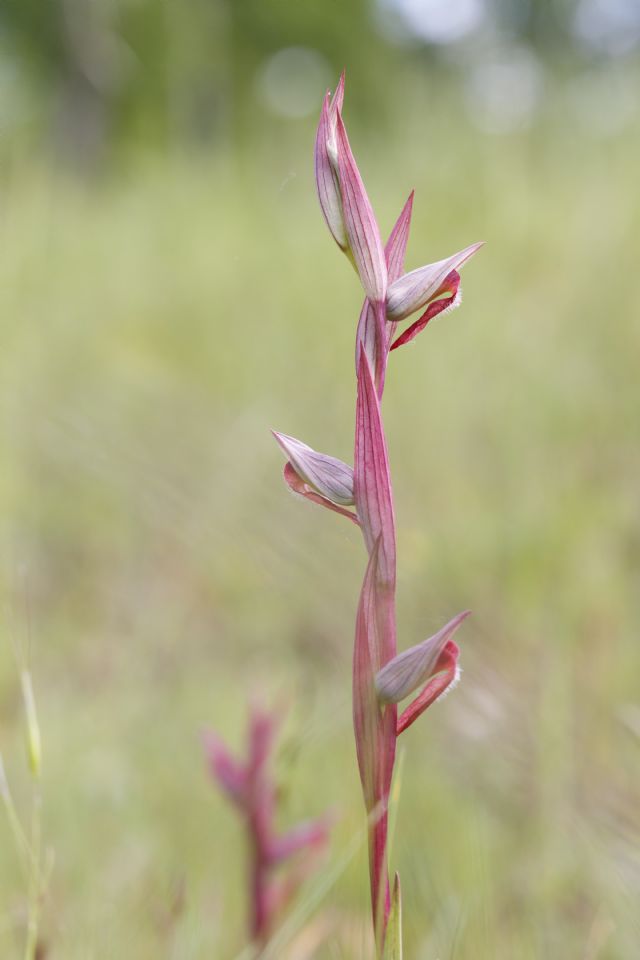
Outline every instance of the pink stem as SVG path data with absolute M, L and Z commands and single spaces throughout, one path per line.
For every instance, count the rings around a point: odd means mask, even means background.
M 382 952 L 390 905 L 387 857 L 387 810 L 395 757 L 397 714 L 395 705 L 379 706 L 373 680 L 379 670 L 396 655 L 395 587 L 396 579 L 396 540 L 391 481 L 377 386 L 374 382 L 374 370 L 362 346 L 358 370 L 358 389 L 354 467 L 354 491 L 356 506 L 369 556 L 369 562 L 363 584 L 356 623 L 353 683 L 355 737 L 365 804 L 369 818 L 369 861 L 373 920 L 378 952 Z

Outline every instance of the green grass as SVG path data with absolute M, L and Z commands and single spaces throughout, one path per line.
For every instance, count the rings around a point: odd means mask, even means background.
M 362 960 L 369 916 L 360 799 L 351 734 L 350 663 L 354 611 L 365 558 L 355 527 L 289 497 L 280 481 L 282 459 L 268 432 L 272 426 L 349 460 L 354 406 L 353 340 L 360 301 L 356 279 L 327 237 L 313 194 L 309 124 L 290 136 L 236 163 L 222 157 L 145 162 L 101 185 L 78 186 L 23 161 L 5 167 L 0 259 L 0 368 L 2 408 L 0 503 L 4 608 L 0 654 L 0 746 L 19 809 L 26 812 L 29 795 L 19 691 L 9 632 L 24 637 L 30 612 L 31 659 L 44 745 L 44 833 L 56 857 L 42 928 L 53 958 L 234 958 L 243 947 L 242 836 L 233 814 L 207 781 L 198 736 L 208 724 L 239 745 L 249 696 L 259 693 L 288 712 L 282 757 L 283 822 L 333 807 L 339 816 L 322 881 L 339 874 L 307 925 L 324 931 L 316 960 Z M 417 113 L 393 141 L 354 145 L 386 231 L 411 187 L 418 189 L 409 268 L 484 238 L 488 247 L 463 271 L 464 306 L 392 357 L 385 406 L 398 511 L 400 643 L 409 646 L 466 606 L 475 612 L 462 634 L 464 676 L 460 687 L 408 733 L 393 861 L 403 879 L 405 956 L 412 960 L 633 960 L 638 943 L 640 758 L 638 727 L 640 529 L 637 242 L 639 141 L 635 133 L 605 145 L 550 126 L 521 138 L 484 139 L 463 126 L 452 132 L 442 116 L 416 143 Z M 0 956 L 20 957 L 25 894 L 7 825 L 0 820 Z M 185 905 L 172 916 L 179 889 Z

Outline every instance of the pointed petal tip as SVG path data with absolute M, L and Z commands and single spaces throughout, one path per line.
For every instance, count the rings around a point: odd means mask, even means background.
M 341 115 L 341 113 L 344 100 L 345 82 L 345 70 L 344 67 L 341 74 L 330 104 L 331 110 Z
M 289 452 L 286 441 L 295 439 L 289 437 L 285 434 L 275 430 L 276 429 L 271 429 L 270 431 L 273 437 L 287 457 L 289 459 Z
M 460 258 L 455 268 L 456 270 L 460 270 L 462 266 L 476 254 L 481 248 L 485 246 L 486 241 L 478 241 L 463 249 L 460 254 Z
M 449 626 L 456 627 L 472 614 L 472 610 L 468 609 L 463 611 L 457 615 L 450 621 Z

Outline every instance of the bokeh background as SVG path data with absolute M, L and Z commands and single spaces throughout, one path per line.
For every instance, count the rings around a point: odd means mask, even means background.
M 356 528 L 286 494 L 271 426 L 345 459 L 351 459 L 354 400 L 353 341 L 361 297 L 357 280 L 325 229 L 315 196 L 311 149 L 322 93 L 348 68 L 345 119 L 385 235 L 412 187 L 417 194 L 407 267 L 438 259 L 480 238 L 488 244 L 463 272 L 464 305 L 393 356 L 384 400 L 398 512 L 400 644 L 410 646 L 467 606 L 475 613 L 463 628 L 463 683 L 406 735 L 393 853 L 404 887 L 406 956 L 415 960 L 634 960 L 640 945 L 640 539 L 639 480 L 640 8 L 635 0 L 349 0 L 2 0 L 0 7 L 0 218 L 1 536 L 0 748 L 17 808 L 27 820 L 33 788 L 26 765 L 19 674 L 26 658 L 33 675 L 43 740 L 43 838 L 56 857 L 42 915 L 42 956 L 71 959 L 238 957 L 244 945 L 243 839 L 239 824 L 207 779 L 199 735 L 209 725 L 240 749 L 249 699 L 259 698 L 281 711 L 281 823 L 332 809 L 337 817 L 330 852 L 278 940 L 276 956 L 293 960 L 357 960 L 370 955 L 362 814 L 350 720 L 350 664 L 354 614 L 365 558 Z M 27 890 L 7 822 L 0 818 L 0 956 L 22 957 Z

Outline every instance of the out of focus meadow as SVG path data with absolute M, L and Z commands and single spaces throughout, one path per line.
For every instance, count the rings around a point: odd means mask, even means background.
M 417 197 L 406 266 L 413 268 L 483 238 L 488 245 L 463 272 L 464 304 L 391 358 L 384 404 L 398 514 L 400 646 L 416 643 L 464 607 L 474 612 L 461 632 L 463 681 L 405 737 L 392 860 L 403 876 L 407 960 L 635 960 L 640 946 L 640 297 L 638 270 L 640 235 L 640 21 L 633 3 L 357 3 L 347 11 L 325 4 L 140 2 L 101 7 L 58 0 L 47 7 L 7 1 L 0 12 L 0 219 L 1 537 L 0 750 L 18 813 L 28 820 L 32 785 L 25 756 L 18 650 L 32 670 L 43 744 L 42 835 L 54 858 L 41 917 L 41 955 L 56 960 L 236 958 L 244 946 L 243 835 L 206 774 L 200 734 L 209 726 L 239 748 L 252 697 L 283 711 L 279 767 L 282 825 L 332 809 L 335 819 L 330 850 L 285 921 L 272 955 L 291 960 L 360 960 L 371 955 L 363 819 L 351 728 L 351 654 L 355 608 L 365 557 L 356 528 L 286 494 L 273 427 L 350 461 L 354 403 L 353 341 L 361 299 L 357 278 L 327 233 L 315 196 L 311 147 L 323 92 L 347 66 L 345 116 L 356 155 L 385 235 L 413 187 Z M 0 957 L 22 957 L 28 892 L 7 820 L 0 817 Z

